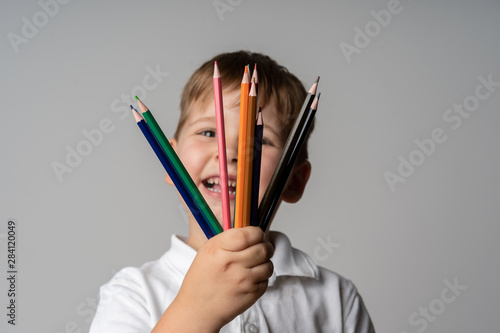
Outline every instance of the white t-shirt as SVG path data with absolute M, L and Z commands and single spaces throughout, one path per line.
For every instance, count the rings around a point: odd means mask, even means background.
M 266 293 L 251 307 L 222 328 L 221 332 L 298 332 L 302 333 L 323 332 L 357 332 L 375 332 L 368 313 L 356 288 L 351 281 L 335 273 L 317 265 L 308 255 L 292 247 L 288 238 L 283 233 L 271 232 L 270 239 L 275 248 L 273 258 L 274 272 L 270 279 Z M 100 288 L 100 299 L 96 314 L 91 326 L 90 333 L 103 333 L 150 332 L 178 293 L 183 280 L 197 252 L 186 244 L 181 236 L 172 235 L 171 247 L 160 259 L 145 264 L 139 268 L 128 267 L 121 270 L 107 283 Z

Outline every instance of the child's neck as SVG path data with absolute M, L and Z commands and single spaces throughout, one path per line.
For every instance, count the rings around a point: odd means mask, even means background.
M 191 221 L 190 219 L 189 224 L 189 234 L 186 243 L 188 245 L 197 251 L 207 240 L 207 239 L 201 228 L 199 226 L 196 221 Z

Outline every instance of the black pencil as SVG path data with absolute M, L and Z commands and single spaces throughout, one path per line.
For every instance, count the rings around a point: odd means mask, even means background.
M 263 138 L 263 122 L 261 108 L 260 106 L 257 116 L 257 119 L 255 124 L 254 143 L 253 168 L 251 196 L 250 223 L 251 226 L 259 226 L 258 213 L 258 208 L 260 177 L 261 161 Z
M 259 207 L 259 225 L 265 233 L 272 220 L 289 175 L 307 134 L 315 114 L 317 106 L 317 98 L 315 98 L 319 77 L 310 88 L 301 110 L 295 121 L 284 147 L 282 154 Z M 315 105 L 312 105 L 314 100 L 316 100 Z

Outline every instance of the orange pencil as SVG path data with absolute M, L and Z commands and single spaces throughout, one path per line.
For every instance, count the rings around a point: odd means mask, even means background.
M 252 81 L 248 99 L 247 121 L 246 144 L 244 184 L 243 218 L 242 223 L 243 226 L 248 226 L 250 225 L 252 188 L 253 161 L 254 143 L 254 138 L 256 114 L 256 100 L 257 98 L 255 82 Z
M 245 66 L 245 70 L 241 84 L 240 103 L 239 137 L 238 146 L 237 178 L 236 183 L 235 213 L 234 222 L 234 227 L 237 228 L 242 227 L 243 217 L 244 184 L 245 179 L 244 179 L 246 163 L 245 162 L 246 156 L 247 122 L 248 118 L 247 114 L 248 110 L 248 96 L 250 88 L 250 79 L 247 66 Z
M 258 95 L 258 82 L 257 67 L 257 63 L 255 63 L 253 73 L 252 71 L 252 76 L 251 81 L 255 83 L 256 94 Z

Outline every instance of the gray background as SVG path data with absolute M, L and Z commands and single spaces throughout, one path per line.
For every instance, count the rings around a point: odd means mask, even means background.
M 93 314 L 99 286 L 109 280 L 118 269 L 156 259 L 169 247 L 171 233 L 186 234 L 187 230 L 174 189 L 163 182 L 163 171 L 129 114 L 116 109 L 127 105 L 119 100 L 138 93 L 149 68 L 169 73 L 144 98 L 168 136 L 173 134 L 178 117 L 179 93 L 191 73 L 203 62 L 219 52 L 243 49 L 267 53 L 294 73 L 308 86 L 320 74 L 321 101 L 311 145 L 312 176 L 303 199 L 297 205 L 282 205 L 273 227 L 288 234 L 294 245 L 311 255 L 317 262 L 351 279 L 359 287 L 378 332 L 498 332 L 499 288 L 499 189 L 500 87 L 496 87 L 455 130 L 443 117 L 450 107 L 472 101 L 481 76 L 500 83 L 500 5 L 499 1 L 403 0 L 385 27 L 377 23 L 371 13 L 386 10 L 392 1 L 276 1 L 220 0 L 228 9 L 219 16 L 212 1 L 70 1 L 48 15 L 38 1 L 2 1 L 0 13 L 0 90 L 2 98 L 0 193 L 1 278 L 0 289 L 0 332 L 87 332 Z M 17 327 L 6 324 L 6 223 L 13 218 L 18 223 Z M 404 180 L 391 189 L 384 175 L 387 171 L 397 174 L 400 159 L 418 158 L 416 140 L 425 140 L 439 127 L 447 137 Z M 72 171 L 58 178 L 52 167 L 54 162 L 66 164 L 67 147 L 74 149 L 86 139 L 82 131 L 96 129 L 104 118 L 113 126 Z M 372 29 L 369 43 L 347 58 L 340 49 L 343 42 L 355 46 L 356 27 L 363 30 Z M 41 27 L 15 49 L 8 36 L 23 36 L 23 26 L 36 20 Z M 467 289 L 451 291 L 446 283 L 457 284 Z M 418 312 L 428 308 L 428 319 Z

